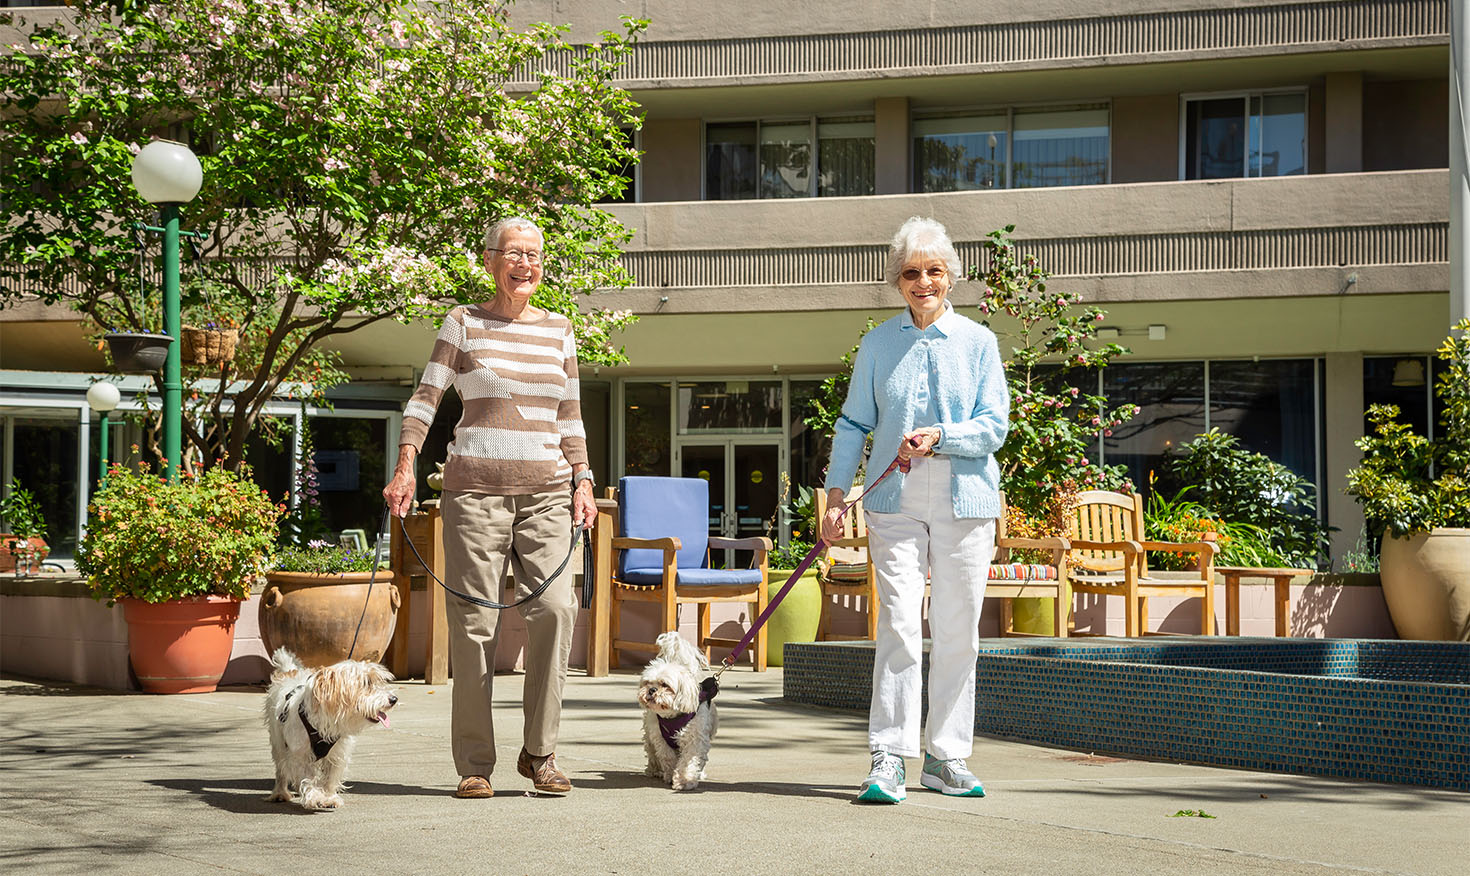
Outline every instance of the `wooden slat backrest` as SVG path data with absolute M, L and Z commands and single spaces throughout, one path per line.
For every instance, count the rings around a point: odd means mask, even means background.
M 1108 542 L 1139 538 L 1134 522 L 1136 497 L 1109 491 L 1092 490 L 1078 493 L 1076 509 L 1069 518 L 1069 537 L 1084 541 Z M 1122 552 L 1091 549 L 1074 549 L 1071 553 L 1071 563 L 1080 569 L 1097 572 L 1117 572 L 1125 568 Z

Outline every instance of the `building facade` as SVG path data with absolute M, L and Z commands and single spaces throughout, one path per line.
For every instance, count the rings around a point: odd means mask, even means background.
M 731 535 L 763 534 L 788 476 L 799 486 L 820 483 L 825 445 L 801 422 L 810 399 L 871 319 L 887 319 L 902 305 L 880 279 L 886 241 L 907 216 L 932 216 L 947 225 L 966 263 L 981 264 L 981 239 L 1003 225 L 1067 287 L 1108 310 L 1107 324 L 1133 352 L 1095 376 L 1104 395 L 1140 404 L 1142 415 L 1097 448 L 1104 463 L 1125 463 L 1141 484 L 1168 448 L 1216 426 L 1315 482 L 1338 555 L 1358 538 L 1363 518 L 1343 491 L 1368 403 L 1394 401 L 1422 431 L 1433 433 L 1431 352 L 1449 329 L 1448 0 L 1349 0 L 1303 3 L 1047 0 L 1020 9 L 990 0 L 707 4 L 675 0 L 520 0 L 513 19 L 571 22 L 573 38 L 589 42 L 624 13 L 652 21 L 621 79 L 646 111 L 626 202 L 608 206 L 635 234 L 624 258 L 636 284 L 595 296 L 597 306 L 631 309 L 642 318 L 624 337 L 631 364 L 583 374 L 584 406 L 599 481 L 629 473 L 707 476 L 712 484 L 711 526 Z M 22 459 L 71 460 L 80 479 L 90 432 L 79 390 L 22 376 L 22 372 L 101 370 L 68 314 L 37 309 L 0 313 L 0 404 L 7 479 Z M 317 450 L 359 453 L 354 495 L 366 496 L 391 459 L 397 412 L 431 346 L 432 329 L 387 324 L 345 337 L 341 350 L 355 379 L 335 415 L 382 424 L 364 432 L 343 429 Z M 977 290 L 960 283 L 952 300 L 976 319 Z M 381 447 L 339 446 L 371 434 Z M 436 432 L 446 436 L 455 412 L 444 411 Z

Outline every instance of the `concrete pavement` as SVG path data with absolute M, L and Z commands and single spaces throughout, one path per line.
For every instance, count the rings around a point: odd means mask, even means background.
M 159 697 L 12 679 L 0 681 L 0 789 L 0 869 L 17 873 L 640 873 L 1130 873 L 1463 873 L 1470 854 L 1470 795 L 1447 791 L 1116 759 L 979 737 L 970 763 L 990 793 L 985 799 L 950 799 L 921 789 L 911 760 L 908 802 L 895 807 L 855 806 L 850 798 L 866 771 L 865 715 L 785 705 L 779 669 L 757 674 L 741 667 L 724 675 L 720 726 L 706 783 L 696 792 L 677 794 L 644 777 L 634 674 L 568 679 L 559 761 L 577 787 L 564 798 L 535 794 L 513 767 L 520 744 L 520 674 L 496 677 L 500 761 L 491 800 L 456 800 L 450 795 L 456 781 L 448 743 L 449 688 L 404 681 L 390 731 L 374 729 L 359 741 L 344 809 L 316 815 L 265 800 L 273 775 L 260 713 L 264 690 L 238 687 L 206 695 Z M 1182 810 L 1202 810 L 1215 818 L 1169 817 Z

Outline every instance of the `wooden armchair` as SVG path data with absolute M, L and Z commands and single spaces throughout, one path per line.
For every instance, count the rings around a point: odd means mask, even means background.
M 621 604 L 625 602 L 652 602 L 661 605 L 659 632 L 678 630 L 678 605 L 692 602 L 698 606 L 697 645 L 709 659 L 711 645 L 734 647 L 740 640 L 711 637 L 710 605 L 719 602 L 743 602 L 752 605 L 751 622 L 766 608 L 768 595 L 767 556 L 772 541 L 763 537 L 732 539 L 708 535 L 709 504 L 708 482 L 698 478 L 622 477 L 616 493 L 619 520 L 611 538 L 611 606 L 609 626 L 609 666 L 618 667 L 618 650 L 631 650 L 657 654 L 657 643 L 621 639 Z M 710 569 L 709 550 L 753 550 L 752 569 Z M 758 633 L 752 649 L 756 672 L 767 669 L 767 633 L 763 627 Z
M 861 639 L 857 636 L 839 635 L 831 633 L 832 597 L 863 598 L 866 617 L 866 638 L 870 640 L 876 637 L 877 613 L 875 575 L 868 549 L 868 536 L 860 498 L 851 498 L 861 494 L 862 487 L 855 487 L 850 499 L 852 503 L 843 521 L 843 537 L 829 544 L 829 549 L 819 561 L 817 578 L 821 591 L 821 603 L 816 641 Z M 819 489 L 814 494 L 817 526 L 825 519 L 827 508 L 826 491 Z
M 1105 491 L 1086 491 L 1078 495 L 1078 504 L 1070 519 L 1070 586 L 1074 592 L 1125 597 L 1125 634 L 1131 638 L 1149 634 L 1147 600 L 1153 596 L 1188 596 L 1201 598 L 1201 633 L 1208 636 L 1214 632 L 1214 556 L 1218 547 L 1212 542 L 1180 543 L 1147 541 L 1145 535 L 1142 496 Z M 1199 579 L 1169 580 L 1150 577 L 1146 560 L 1147 550 L 1196 555 L 1198 561 Z
M 1015 631 L 1012 610 L 1014 598 L 1054 598 L 1055 604 L 1053 636 L 1066 637 L 1069 631 L 1072 599 L 1068 576 L 1068 554 L 1072 545 L 1067 538 L 1025 538 L 1009 536 L 1006 531 L 1005 498 L 1001 493 L 1002 515 L 996 520 L 996 553 L 989 570 L 986 598 L 1001 598 L 1000 632 L 1002 636 L 1017 636 L 1032 635 Z M 1033 564 L 1011 562 L 1010 551 L 1023 549 L 1048 551 L 1051 563 Z

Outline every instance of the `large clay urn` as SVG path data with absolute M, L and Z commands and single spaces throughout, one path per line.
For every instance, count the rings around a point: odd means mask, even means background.
M 1439 528 L 1405 539 L 1385 536 L 1380 555 L 1380 576 L 1384 598 L 1399 636 L 1404 639 L 1470 641 L 1470 528 Z
M 371 572 L 328 574 L 274 571 L 267 574 L 267 586 L 260 601 L 259 624 L 262 638 L 269 654 L 282 647 L 289 649 L 307 666 L 322 667 L 349 658 L 381 662 L 393 632 L 401 597 L 388 571 L 378 570 L 375 581 Z

